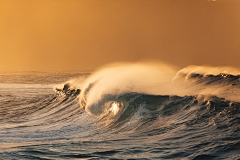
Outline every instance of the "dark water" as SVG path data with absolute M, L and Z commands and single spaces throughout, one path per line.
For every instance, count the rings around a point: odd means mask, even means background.
M 88 79 L 91 75 L 83 72 L 73 73 L 49 73 L 30 72 L 26 73 L 0 74 L 0 159 L 122 159 L 234 159 L 240 159 L 240 103 L 236 100 L 238 95 L 236 93 L 240 88 L 238 75 L 224 74 L 210 75 L 192 74 L 186 79 L 186 74 L 179 74 L 177 78 L 188 88 L 193 89 L 192 85 L 199 86 L 203 89 L 208 89 L 213 86 L 225 90 L 228 95 L 220 94 L 215 94 L 216 89 L 207 94 L 202 93 L 178 95 L 180 94 L 152 94 L 141 92 L 128 85 L 128 91 L 120 92 L 112 88 L 104 92 L 97 85 L 102 81 L 99 77 L 94 82 Z M 107 85 L 112 87 L 112 82 L 108 80 Z M 91 99 L 91 94 L 95 95 L 97 99 Z M 97 98 L 96 90 L 101 96 Z M 130 82 L 135 86 L 137 82 Z M 81 86 L 75 84 L 86 83 Z M 235 99 L 225 98 L 230 96 Z

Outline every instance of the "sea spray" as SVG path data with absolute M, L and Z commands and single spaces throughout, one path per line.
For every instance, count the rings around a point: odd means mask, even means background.
M 147 94 L 158 95 L 166 95 L 177 94 L 173 91 L 177 89 L 171 81 L 172 78 L 176 72 L 175 70 L 168 66 L 164 64 L 150 63 L 132 63 L 130 64 L 114 64 L 107 67 L 101 69 L 92 74 L 86 81 L 83 86 L 82 90 L 82 94 L 80 95 L 80 104 L 84 104 L 81 101 L 85 101 L 86 106 L 83 106 L 91 113 L 98 114 L 104 111 L 103 104 L 108 98 L 112 96 L 116 97 L 123 94 L 128 93 L 134 92 Z

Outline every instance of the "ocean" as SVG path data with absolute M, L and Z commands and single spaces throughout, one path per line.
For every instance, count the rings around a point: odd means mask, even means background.
M 0 74 L 0 160 L 39 159 L 43 160 L 78 159 L 109 159 L 113 160 L 128 159 L 176 159 L 189 160 L 212 159 L 240 159 L 240 73 L 237 69 L 224 67 L 191 66 L 178 70 L 165 64 L 151 63 L 120 63 L 103 67 L 93 72 L 32 72 L 8 72 Z

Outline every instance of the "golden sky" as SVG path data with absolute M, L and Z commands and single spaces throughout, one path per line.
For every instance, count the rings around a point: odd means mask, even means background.
M 85 70 L 94 69 L 108 63 L 123 61 L 128 61 L 133 62 L 147 60 L 157 60 L 172 64 L 180 67 L 184 67 L 188 65 L 224 65 L 240 67 L 240 0 L 218 0 L 214 1 L 204 0 L 0 0 L 0 70 Z

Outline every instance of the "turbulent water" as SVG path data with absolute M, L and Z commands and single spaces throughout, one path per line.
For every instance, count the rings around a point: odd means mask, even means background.
M 134 63 L 136 64 L 117 64 L 104 67 L 93 73 L 79 72 L 60 73 L 48 72 L 0 73 L 0 159 L 122 159 L 229 159 L 240 159 L 240 72 L 233 68 L 191 66 L 178 71 L 168 66 L 161 64 Z

